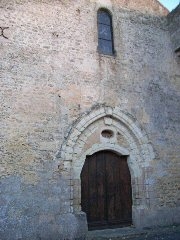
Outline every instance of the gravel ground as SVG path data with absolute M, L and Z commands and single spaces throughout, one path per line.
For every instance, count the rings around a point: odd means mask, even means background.
M 179 233 L 177 232 L 173 233 L 175 232 L 171 233 L 173 232 L 169 233 L 167 233 L 149 234 L 135 237 L 125 238 L 117 238 L 117 240 L 119 239 L 119 240 L 123 239 L 132 240 L 180 240 L 180 231 Z

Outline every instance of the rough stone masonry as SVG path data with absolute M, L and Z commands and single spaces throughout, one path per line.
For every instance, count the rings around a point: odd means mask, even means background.
M 111 150 L 119 154 L 128 155 L 128 163 L 132 179 L 133 223 L 136 228 L 180 224 L 179 188 L 180 184 L 179 154 L 180 110 L 180 61 L 175 52 L 180 46 L 180 11 L 179 7 L 170 13 L 155 0 L 55 0 L 0 0 L 0 9 L 0 151 L 0 240 L 35 240 L 40 239 L 65 240 L 86 239 L 87 225 L 86 215 L 81 210 L 81 186 L 80 175 L 86 156 L 101 150 Z M 112 15 L 115 52 L 114 56 L 104 55 L 98 52 L 97 10 L 105 7 Z M 102 130 L 107 128 L 114 132 L 113 138 L 107 139 L 101 135 Z

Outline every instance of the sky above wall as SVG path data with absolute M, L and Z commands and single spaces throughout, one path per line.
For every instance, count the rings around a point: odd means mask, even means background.
M 158 0 L 161 4 L 165 6 L 169 11 L 171 11 L 175 8 L 177 7 L 180 2 L 180 0 Z

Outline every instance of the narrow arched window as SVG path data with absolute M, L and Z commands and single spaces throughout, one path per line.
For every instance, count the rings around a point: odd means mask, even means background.
M 98 22 L 98 51 L 103 54 L 112 55 L 114 54 L 114 49 L 113 36 L 112 19 L 111 15 L 108 11 L 104 9 L 100 9 L 98 12 L 97 20 Z

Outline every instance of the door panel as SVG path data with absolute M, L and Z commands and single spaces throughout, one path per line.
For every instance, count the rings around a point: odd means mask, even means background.
M 105 186 L 105 167 L 105 163 L 101 155 L 96 155 L 97 165 L 96 175 L 97 189 L 97 200 L 98 204 L 97 209 L 98 220 L 101 221 L 105 221 L 105 214 L 106 214 L 105 210 L 106 206 L 105 201 L 106 196 L 104 195 L 106 194 L 105 191 L 106 191 Z
M 128 222 L 128 226 L 132 221 L 132 208 L 131 185 L 131 181 L 129 169 L 127 163 L 127 156 L 120 156 L 112 152 L 108 151 L 102 151 L 96 153 L 91 156 L 88 156 L 83 167 L 81 175 L 81 199 L 82 211 L 86 212 L 87 216 L 88 224 L 90 228 L 110 227 L 114 225 L 126 225 Z

